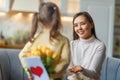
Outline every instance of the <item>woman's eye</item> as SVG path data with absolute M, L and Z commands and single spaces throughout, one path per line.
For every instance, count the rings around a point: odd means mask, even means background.
M 81 23 L 81 25 L 85 25 L 85 23 Z
M 75 27 L 77 27 L 77 24 L 72 25 Z

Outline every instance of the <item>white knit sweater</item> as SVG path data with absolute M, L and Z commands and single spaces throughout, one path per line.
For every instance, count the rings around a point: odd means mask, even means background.
M 73 67 L 71 66 L 79 65 L 83 67 L 84 68 L 83 72 L 77 73 L 79 74 L 79 78 L 80 77 L 84 80 L 99 80 L 100 73 L 101 67 L 105 57 L 105 49 L 106 51 L 105 47 L 104 43 L 103 43 L 99 40 L 97 39 L 93 36 L 91 37 L 90 38 L 86 40 L 87 39 L 80 39 L 72 41 L 71 42 L 71 60 L 70 64 L 68 68 Z M 84 77 L 88 77 L 90 79 L 85 79 Z

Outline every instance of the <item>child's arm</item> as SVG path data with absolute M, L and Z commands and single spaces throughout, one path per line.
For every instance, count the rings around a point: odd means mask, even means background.
M 69 63 L 70 55 L 70 48 L 69 41 L 67 40 L 65 40 L 65 42 L 61 52 L 62 52 L 61 55 L 60 61 L 58 65 L 56 66 L 55 71 L 58 72 L 62 71 L 65 67 L 66 68 Z

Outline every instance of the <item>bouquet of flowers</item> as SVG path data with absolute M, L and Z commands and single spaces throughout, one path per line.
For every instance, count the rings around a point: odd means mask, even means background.
M 38 56 L 40 57 L 43 63 L 43 64 L 45 67 L 49 75 L 50 74 L 55 73 L 55 71 L 51 66 L 51 65 L 53 61 L 53 60 L 57 58 L 57 54 L 52 51 L 52 50 L 45 46 L 40 46 L 36 47 L 32 47 L 28 53 L 26 53 L 26 55 L 27 57 Z M 30 73 L 30 70 L 26 68 L 25 71 L 28 73 Z

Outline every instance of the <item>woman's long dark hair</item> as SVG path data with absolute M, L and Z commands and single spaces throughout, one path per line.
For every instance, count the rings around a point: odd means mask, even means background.
M 93 27 L 91 33 L 92 31 L 92 33 L 95 37 L 96 38 L 97 38 L 95 30 L 95 27 L 94 22 L 92 18 L 88 12 L 80 12 L 76 14 L 75 14 L 73 18 L 73 25 L 74 25 L 74 21 L 78 16 L 82 16 L 86 17 L 87 21 L 91 24 L 93 24 Z M 74 26 L 73 27 L 73 40 L 75 40 L 79 38 L 79 37 L 76 33 L 74 29 Z
M 46 27 L 48 25 L 52 25 L 52 28 L 50 32 L 50 40 L 54 38 L 56 38 L 59 33 L 60 26 L 61 27 L 62 27 L 60 15 L 59 9 L 56 4 L 55 4 L 51 2 L 45 2 L 47 3 L 42 3 L 39 9 L 39 12 L 34 14 L 33 21 L 32 25 L 31 38 L 33 38 L 35 33 L 36 33 L 38 25 L 37 26 L 39 20 L 41 24 Z

